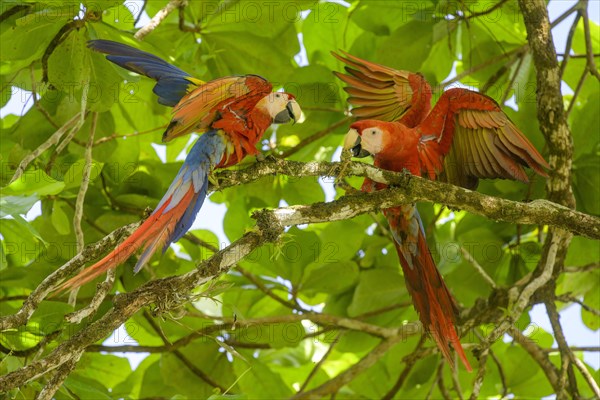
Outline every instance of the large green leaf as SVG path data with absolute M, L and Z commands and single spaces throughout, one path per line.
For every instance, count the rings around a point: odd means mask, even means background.
M 348 308 L 348 315 L 355 316 L 383 308 L 388 305 L 398 303 L 399 301 L 406 292 L 406 290 L 402 276 L 397 272 L 387 269 L 380 270 L 378 269 L 364 271 L 360 274 L 359 281 L 354 293 L 352 301 Z

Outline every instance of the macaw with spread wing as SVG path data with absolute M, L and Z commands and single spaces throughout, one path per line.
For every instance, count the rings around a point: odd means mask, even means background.
M 529 182 L 523 166 L 531 168 L 539 175 L 547 177 L 545 170 L 550 167 L 532 144 L 512 122 L 493 99 L 480 93 L 465 89 L 451 89 L 444 92 L 431 110 L 431 88 L 425 79 L 419 74 L 396 70 L 358 58 L 347 53 L 339 54 L 331 53 L 346 65 L 346 74 L 335 72 L 336 76 L 346 83 L 344 90 L 348 93 L 353 115 L 363 119 L 352 124 L 345 138 L 344 149 L 357 157 L 373 156 L 375 166 L 394 171 L 408 170 L 412 174 L 444 181 L 475 190 L 480 178 L 496 178 L 513 179 Z M 441 352 L 452 366 L 449 342 L 467 369 L 471 369 L 459 340 L 455 326 L 458 307 L 436 266 L 427 245 L 423 225 L 416 206 L 409 204 L 383 210 L 389 224 L 405 278 L 407 287 L 424 328 L 431 333 Z M 386 185 L 374 182 L 366 178 L 361 189 L 367 192 L 384 189 Z
M 170 244 L 180 239 L 190 228 L 207 194 L 209 173 L 216 167 L 227 167 L 240 162 L 245 156 L 259 154 L 256 145 L 267 128 L 273 123 L 284 123 L 301 119 L 301 109 L 292 94 L 272 91 L 272 84 L 260 76 L 252 75 L 223 77 L 207 82 L 194 78 L 178 68 L 151 54 L 120 43 L 104 40 L 92 40 L 87 44 L 91 49 L 106 54 L 108 60 L 126 69 L 149 77 L 157 81 L 153 91 L 158 95 L 160 104 L 174 107 L 172 120 L 163 135 L 163 142 L 194 132 L 201 135 L 192 148 L 176 177 L 154 211 L 135 232 L 105 257 L 63 284 L 58 290 L 72 289 L 87 283 L 108 270 L 116 267 L 126 260 L 140 248 L 144 249 L 133 271 L 138 273 L 160 246 L 164 252 Z

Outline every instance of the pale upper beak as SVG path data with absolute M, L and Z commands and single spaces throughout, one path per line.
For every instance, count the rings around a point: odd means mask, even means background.
M 292 120 L 294 124 L 295 122 L 302 123 L 305 119 L 301 109 L 298 103 L 294 100 L 290 100 L 287 104 L 285 109 L 280 112 L 276 115 L 274 119 L 274 123 L 280 124 L 281 123 L 286 123 Z
M 368 151 L 364 150 L 361 145 L 361 137 L 358 133 L 356 129 L 350 129 L 345 137 L 344 142 L 343 150 L 350 150 L 353 156 L 359 158 L 363 158 L 372 155 Z

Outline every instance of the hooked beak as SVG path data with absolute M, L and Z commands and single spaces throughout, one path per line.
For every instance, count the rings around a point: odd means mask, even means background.
M 350 150 L 353 156 L 353 157 L 362 158 L 372 155 L 369 152 L 362 148 L 361 143 L 361 137 L 355 129 L 350 129 L 345 137 L 344 142 L 343 150 Z
M 290 122 L 288 121 L 292 120 L 294 124 L 295 122 L 302 123 L 305 119 L 301 109 L 298 103 L 294 100 L 290 100 L 286 105 L 286 108 L 277 114 L 274 119 L 274 123 L 280 124 Z

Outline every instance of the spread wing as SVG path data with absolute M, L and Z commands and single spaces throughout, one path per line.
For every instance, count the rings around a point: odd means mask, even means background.
M 514 124 L 494 100 L 482 94 L 464 89 L 452 89 L 445 92 L 431 112 L 419 127 L 423 139 L 420 147 L 432 150 L 443 158 L 443 171 L 438 178 L 442 180 L 472 189 L 476 187 L 479 178 L 497 178 L 514 179 L 528 183 L 528 177 L 523 167 L 529 167 L 542 176 L 547 177 L 545 170 L 549 168 L 548 164 L 528 139 Z
M 168 141 L 176 137 L 184 135 L 194 131 L 199 134 L 207 129 L 225 113 L 231 113 L 242 119 L 253 109 L 257 102 L 272 92 L 272 84 L 263 78 L 255 75 L 245 75 L 219 78 L 198 87 L 183 97 L 174 108 L 172 121 L 163 135 L 163 141 Z
M 346 74 L 335 72 L 333 73 L 347 85 L 344 89 L 350 96 L 347 101 L 353 106 L 352 115 L 362 119 L 373 119 L 385 121 L 398 121 L 409 127 L 414 127 L 425 118 L 430 109 L 431 88 L 425 79 L 419 74 L 397 70 L 364 60 L 345 52 L 341 51 L 341 55 L 332 51 L 332 55 L 345 64 Z
M 157 81 L 153 91 L 159 98 L 159 103 L 168 106 L 174 106 L 188 93 L 205 82 L 191 76 L 188 73 L 152 54 L 124 44 L 107 40 L 90 40 L 87 45 L 91 50 L 106 54 L 107 59 L 123 68 L 148 77 Z

